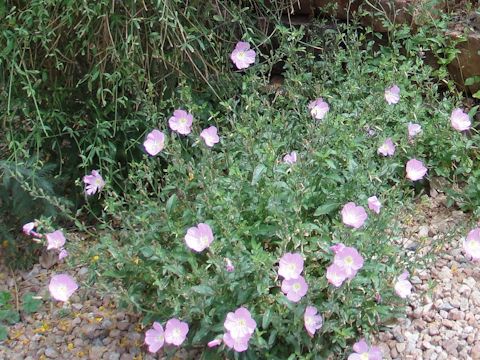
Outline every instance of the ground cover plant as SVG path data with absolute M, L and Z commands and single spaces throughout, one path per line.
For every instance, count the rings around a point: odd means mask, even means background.
M 458 96 L 437 79 L 445 72 L 428 67 L 418 55 L 433 40 L 423 31 L 412 35 L 407 27 L 392 29 L 383 47 L 372 40 L 383 36 L 352 23 L 328 25 L 322 20 L 308 29 L 286 27 L 275 21 L 272 33 L 261 34 L 240 21 L 226 42 L 209 42 L 217 66 L 211 79 L 201 75 L 209 65 L 184 55 L 190 41 L 180 50 L 172 46 L 170 55 L 163 57 L 163 65 L 182 53 L 185 65 L 166 82 L 158 72 L 154 81 L 144 74 L 145 52 L 127 52 L 142 43 L 133 41 L 107 43 L 105 53 L 125 53 L 128 66 L 111 69 L 99 62 L 70 91 L 92 91 L 99 80 L 114 86 L 114 92 L 100 86 L 77 118 L 81 131 L 67 121 L 58 133 L 39 134 L 49 130 L 40 122 L 13 147 L 22 148 L 31 140 L 50 141 L 54 149 L 65 131 L 76 145 L 72 162 L 87 205 L 83 211 L 104 221 L 98 244 L 90 249 L 87 258 L 95 258 L 90 279 L 117 293 L 120 299 L 144 315 L 145 343 L 150 352 L 164 351 L 171 356 L 178 347 L 197 348 L 202 358 L 338 358 L 382 358 L 377 347 L 369 345 L 369 334 L 403 314 L 403 300 L 412 292 L 409 275 L 419 264 L 411 262 L 397 242 L 396 216 L 400 206 L 428 187 L 428 177 L 437 175 L 462 180 L 475 169 L 477 133 Z M 61 231 L 53 229 L 47 220 L 25 224 L 23 233 L 63 259 L 76 250 Z M 48 286 L 54 300 L 66 302 L 80 285 L 67 274 L 56 274 Z M 464 244 L 466 254 L 478 259 L 478 232 L 472 232 Z M 280 65 L 284 82 L 279 86 L 271 86 L 271 74 Z M 43 110 L 32 96 L 33 111 L 55 119 L 47 106 Z M 193 25 L 194 55 L 204 50 Z M 140 17 L 133 16 L 128 23 L 129 35 L 135 34 Z M 23 77 L 23 87 L 32 90 L 29 76 Z M 190 10 L 185 10 L 183 21 L 191 20 Z M 63 96 L 59 86 L 51 97 Z M 86 18 L 85 9 L 73 8 Z M 110 5 L 105 2 L 98 5 L 101 10 Z M 158 91 L 158 83 L 169 85 Z M 442 49 L 437 55 L 452 53 Z

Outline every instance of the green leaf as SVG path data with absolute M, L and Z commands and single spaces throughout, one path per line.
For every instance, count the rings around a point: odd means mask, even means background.
M 22 300 L 22 310 L 26 313 L 28 314 L 36 312 L 42 304 L 42 301 L 39 299 L 35 299 L 34 296 L 36 296 L 32 293 L 27 293 L 23 295 Z
M 479 99 L 480 99 L 480 90 L 476 92 L 477 93 L 472 94 L 472 97 Z
M 206 285 L 200 285 L 196 286 L 193 286 L 191 289 L 195 292 L 202 295 L 214 295 L 215 293 L 215 291 L 210 287 Z
M 1 342 L 7 339 L 8 335 L 8 330 L 5 326 L 1 325 L 0 326 L 0 342 Z
M 262 175 L 266 170 L 267 169 L 265 165 L 264 164 L 260 164 L 258 165 L 257 165 L 253 172 L 252 181 L 251 180 L 251 185 L 256 185 L 259 181 Z
M 314 213 L 314 216 L 319 216 L 329 214 L 338 209 L 340 205 L 339 203 L 329 203 L 318 207 Z
M 474 85 L 476 83 L 480 83 L 480 76 L 474 76 L 467 78 L 465 81 L 465 85 L 468 86 Z
M 2 307 L 6 305 L 10 302 L 11 298 L 12 298 L 10 293 L 7 291 L 1 291 L 0 294 L 0 307 Z
M 267 328 L 271 321 L 271 311 L 269 308 L 264 314 L 262 320 L 262 328 L 265 329 Z
M 5 321 L 11 324 L 13 324 L 17 323 L 20 319 L 19 314 L 17 311 L 11 310 L 0 310 L 0 321 Z
M 166 209 L 169 214 L 175 206 L 177 202 L 178 198 L 176 194 L 174 192 L 174 194 L 170 196 L 166 203 Z

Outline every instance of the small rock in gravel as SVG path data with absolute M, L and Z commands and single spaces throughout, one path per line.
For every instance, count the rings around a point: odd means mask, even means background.
M 128 321 L 121 321 L 119 322 L 118 322 L 116 326 L 117 326 L 118 329 L 123 331 L 127 330 L 130 324 Z
M 44 353 L 46 357 L 54 359 L 58 357 L 59 356 L 58 352 L 54 349 L 50 347 L 48 347 L 45 351 L 45 353 Z

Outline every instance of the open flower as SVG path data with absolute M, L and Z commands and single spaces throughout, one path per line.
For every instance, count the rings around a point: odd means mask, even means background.
M 188 247 L 196 252 L 200 252 L 204 250 L 209 247 L 213 240 L 214 239 L 213 234 L 211 227 L 207 224 L 203 223 L 199 223 L 196 227 L 192 227 L 187 230 L 187 234 L 185 236 L 185 240 Z
M 223 341 L 225 345 L 232 349 L 233 349 L 237 352 L 242 352 L 247 350 L 248 349 L 249 341 L 251 337 L 251 335 L 247 335 L 243 337 L 239 338 L 235 338 L 228 332 L 226 332 L 223 337 Z
M 330 283 L 336 287 L 340 287 L 347 278 L 347 274 L 344 268 L 341 267 L 334 263 L 327 267 L 327 269 L 326 276 L 329 283 Z
M 368 198 L 368 205 L 369 209 L 378 214 L 380 213 L 381 206 L 382 206 L 377 197 L 375 196 L 373 196 Z
M 204 140 L 206 145 L 209 147 L 213 147 L 213 145 L 219 142 L 219 137 L 217 133 L 217 129 L 215 126 L 211 126 L 201 131 L 200 137 Z
M 105 182 L 98 170 L 92 170 L 91 174 L 90 175 L 86 175 L 83 177 L 83 181 L 85 184 L 85 193 L 88 195 L 92 195 L 98 192 L 100 192 L 105 185 Z
M 168 320 L 165 327 L 165 342 L 172 345 L 179 346 L 185 341 L 189 328 L 188 324 L 179 320 L 175 318 L 171 318 L 173 319 Z
M 187 135 L 191 132 L 191 128 L 193 121 L 193 116 L 189 113 L 182 109 L 178 109 L 174 111 L 174 112 L 172 117 L 168 121 L 170 129 L 179 133 L 183 135 Z
M 411 295 L 412 285 L 407 279 L 409 275 L 408 271 L 404 271 L 397 279 L 397 280 L 394 286 L 395 291 L 399 297 L 403 298 L 404 299 L 410 295 Z
M 364 261 L 363 257 L 361 256 L 355 248 L 351 247 L 346 247 L 336 253 L 334 259 L 334 263 L 342 268 L 345 272 L 348 278 L 352 279 L 356 275 L 357 271 L 363 267 Z
M 319 312 L 318 311 L 315 307 L 311 306 L 307 306 L 304 315 L 304 325 L 306 329 L 308 334 L 312 337 L 316 334 L 314 333 L 321 328 L 323 324 L 323 319 L 321 315 L 317 314 Z
M 476 228 L 476 229 L 471 230 L 468 234 L 466 238 L 463 242 L 463 246 L 465 253 L 469 256 L 474 260 L 480 260 L 480 228 Z
M 62 231 L 60 230 L 53 231 L 55 232 L 45 234 L 45 236 L 47 240 L 47 250 L 54 249 L 61 249 L 64 245 L 66 241 Z
M 288 279 L 290 280 L 284 279 L 282 282 L 281 290 L 287 297 L 287 299 L 293 302 L 298 302 L 307 293 L 308 289 L 308 285 L 302 275 L 297 278 L 293 279 Z
M 293 279 L 297 279 L 300 275 L 303 270 L 304 261 L 302 255 L 298 253 L 285 253 L 281 258 L 279 262 L 279 267 L 278 274 L 283 277 L 287 280 Z
M 385 156 L 393 156 L 395 152 L 396 147 L 391 138 L 387 138 L 383 144 L 378 148 L 377 152 L 382 155 Z
M 329 105 L 322 99 L 324 98 L 317 98 L 317 99 L 310 102 L 308 106 L 308 108 L 310 111 L 311 116 L 317 120 L 322 120 L 328 112 L 329 110 Z
M 397 104 L 399 102 L 400 98 L 400 89 L 397 85 L 393 85 L 392 87 L 385 89 L 385 93 L 384 95 L 385 99 L 389 105 Z
M 250 49 L 250 45 L 248 42 L 244 42 L 240 41 L 236 45 L 230 56 L 230 58 L 237 68 L 240 70 L 248 68 L 251 64 L 255 63 L 256 53 L 254 50 Z
M 156 353 L 159 349 L 163 347 L 165 341 L 164 330 L 161 324 L 157 322 L 154 322 L 152 328 L 146 331 L 145 336 L 145 343 L 146 345 L 147 343 L 149 352 L 154 353 Z
M 369 347 L 365 341 L 366 340 L 362 339 L 353 345 L 353 350 L 356 352 L 348 356 L 348 360 L 382 360 L 382 353 L 379 347 L 374 347 L 376 346 Z
M 149 155 L 154 156 L 156 155 L 163 150 L 165 142 L 165 137 L 164 133 L 156 129 L 154 129 L 148 134 L 147 135 L 146 139 L 143 144 L 146 151 Z
M 464 131 L 469 129 L 471 125 L 471 122 L 468 114 L 463 111 L 462 109 L 458 108 L 457 108 L 452 111 L 450 119 L 452 127 L 456 130 L 459 131 Z
M 66 274 L 60 274 L 58 275 L 54 275 L 51 279 L 49 285 L 49 291 L 52 297 L 56 300 L 66 302 L 74 292 L 78 289 L 78 285 L 72 277 Z
M 412 181 L 416 181 L 421 179 L 425 176 L 427 172 L 427 169 L 420 160 L 412 159 L 407 162 L 406 167 L 406 177 Z
M 250 312 L 245 307 L 240 307 L 234 312 L 229 312 L 224 323 L 224 326 L 228 333 L 233 339 L 238 340 L 245 340 L 245 338 L 248 343 L 248 340 L 255 330 L 257 325 L 255 321 L 251 316 Z M 224 336 L 224 341 L 226 341 L 225 338 Z
M 291 153 L 287 154 L 283 157 L 283 161 L 287 164 L 291 164 L 289 165 L 296 163 L 297 159 L 297 155 L 296 151 L 292 151 Z
M 421 125 L 409 122 L 408 127 L 408 134 L 410 138 L 412 138 L 419 134 L 422 130 Z
M 345 204 L 341 212 L 342 218 L 342 222 L 346 225 L 357 229 L 363 226 L 368 216 L 365 210 L 362 206 L 357 206 L 354 202 L 350 202 Z

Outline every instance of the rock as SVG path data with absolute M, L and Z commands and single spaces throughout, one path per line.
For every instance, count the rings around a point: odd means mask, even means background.
M 116 327 L 120 330 L 124 331 L 128 329 L 130 325 L 131 324 L 127 321 L 121 321 L 117 323 Z
M 57 351 L 54 349 L 50 347 L 48 347 L 45 351 L 45 356 L 52 359 L 56 359 L 59 355 Z
M 478 342 L 472 347 L 471 354 L 472 360 L 480 360 L 480 342 Z
M 120 358 L 120 354 L 116 352 L 111 352 L 113 353 L 110 353 L 106 359 L 111 360 L 119 360 Z

